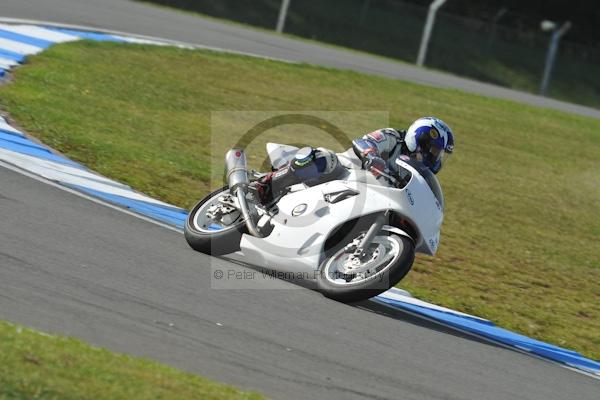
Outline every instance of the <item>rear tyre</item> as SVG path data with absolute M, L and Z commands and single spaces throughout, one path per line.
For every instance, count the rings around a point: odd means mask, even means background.
M 207 209 L 212 205 L 218 202 L 218 197 L 228 192 L 230 192 L 226 186 L 208 195 L 193 207 L 188 215 L 184 229 L 185 238 L 190 247 L 197 251 L 214 256 L 219 256 L 239 251 L 242 234 L 247 233 L 245 222 L 240 214 L 230 225 L 223 225 L 215 221 L 211 221 L 206 215 Z
M 353 279 L 352 274 L 341 272 L 340 267 L 347 261 L 351 254 L 345 252 L 344 248 L 348 241 L 339 244 L 327 252 L 325 258 L 321 264 L 317 279 L 318 289 L 327 297 L 346 303 L 361 301 L 375 296 L 382 293 L 397 284 L 411 269 L 415 257 L 414 244 L 410 238 L 383 231 L 375 237 L 371 246 L 376 247 L 379 253 L 384 253 L 381 249 L 385 249 L 385 254 L 380 254 L 381 258 L 379 262 L 374 258 L 373 268 L 363 278 L 357 274 Z

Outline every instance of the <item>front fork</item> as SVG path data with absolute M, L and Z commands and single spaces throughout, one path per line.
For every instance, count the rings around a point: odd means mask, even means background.
M 372 242 L 377 235 L 388 220 L 389 218 L 389 211 L 385 211 L 385 212 L 379 215 L 364 235 L 360 242 L 353 252 L 353 257 L 358 257 L 362 262 L 365 258 L 370 257 L 367 250 L 368 250 Z

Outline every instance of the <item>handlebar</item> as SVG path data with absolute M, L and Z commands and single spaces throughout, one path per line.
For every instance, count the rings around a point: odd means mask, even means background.
M 372 166 L 370 168 L 369 166 L 369 171 L 375 175 L 377 177 L 381 176 L 388 180 L 389 182 L 395 186 L 397 186 L 398 182 L 398 180 L 393 176 L 388 173 L 387 168 L 386 171 L 382 171 Z

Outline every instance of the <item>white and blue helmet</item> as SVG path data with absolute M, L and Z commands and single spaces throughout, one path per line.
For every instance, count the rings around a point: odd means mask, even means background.
M 410 125 L 405 136 L 405 143 L 411 155 L 413 155 L 434 173 L 439 172 L 448 156 L 453 152 L 454 144 L 454 139 L 452 131 L 442 120 L 434 117 L 424 117 L 418 119 Z

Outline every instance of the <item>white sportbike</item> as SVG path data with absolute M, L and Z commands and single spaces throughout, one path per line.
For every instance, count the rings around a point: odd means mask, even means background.
M 226 156 L 228 185 L 208 195 L 193 207 L 188 216 L 185 228 L 185 238 L 192 248 L 203 253 L 218 256 L 241 251 L 245 264 L 311 279 L 323 294 L 338 301 L 351 302 L 372 297 L 396 285 L 410 270 L 416 252 L 434 255 L 438 247 L 444 207 L 442 190 L 435 175 L 420 162 L 397 160 L 393 174 L 376 171 L 378 176 L 363 169 L 360 161 L 351 150 L 337 154 L 340 166 L 334 179 L 326 182 L 301 183 L 292 186 L 266 206 L 257 201 L 251 181 L 263 175 L 247 169 L 245 153 L 240 149 L 231 149 Z M 269 143 L 267 149 L 272 166 L 275 170 L 285 165 L 294 157 L 298 147 Z

